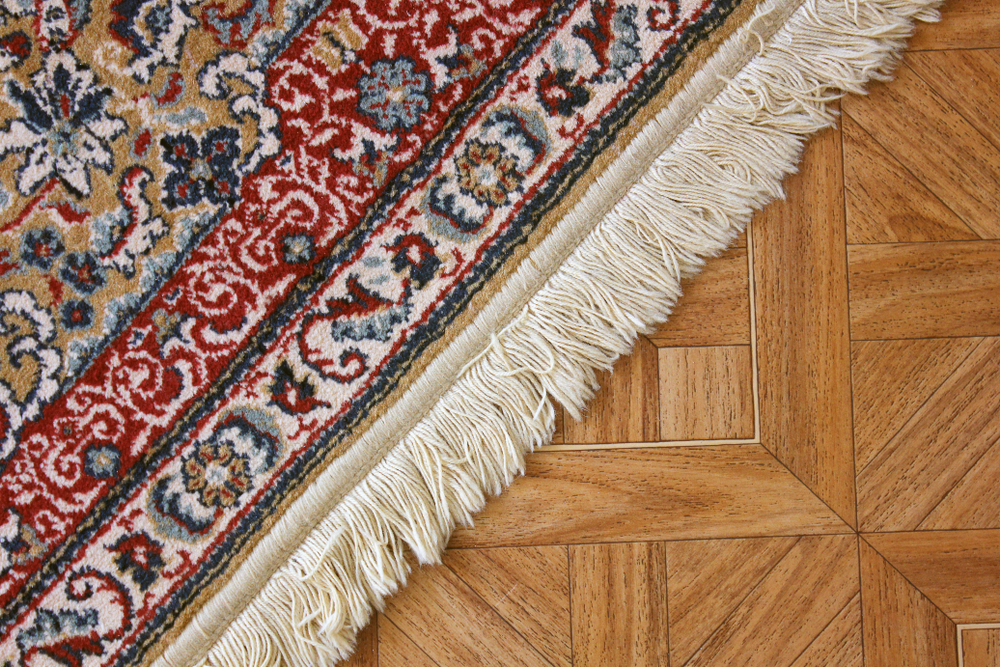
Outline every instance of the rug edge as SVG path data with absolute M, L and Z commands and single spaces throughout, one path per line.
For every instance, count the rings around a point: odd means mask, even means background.
M 327 515 L 210 649 L 203 641 L 198 663 L 215 667 L 281 665 L 301 667 L 349 656 L 357 630 L 383 600 L 406 581 L 409 550 L 423 563 L 437 562 L 456 523 L 468 523 L 490 494 L 500 494 L 523 469 L 525 453 L 551 438 L 555 399 L 577 416 L 596 387 L 595 370 L 608 368 L 631 347 L 636 336 L 666 318 L 680 292 L 680 280 L 698 272 L 705 258 L 718 253 L 744 228 L 753 212 L 781 194 L 781 179 L 795 169 L 806 137 L 834 123 L 827 105 L 847 92 L 860 92 L 869 79 L 885 79 L 898 60 L 914 20 L 933 20 L 938 0 L 806 0 L 770 41 L 761 39 L 761 51 L 681 133 L 509 324 L 492 341 L 416 427 Z M 610 249 L 629 257 L 628 273 L 602 259 Z M 193 660 L 168 650 L 155 664 L 186 666 Z M 719 164 L 738 164 L 740 173 L 729 172 Z M 772 159 L 756 163 L 764 153 Z

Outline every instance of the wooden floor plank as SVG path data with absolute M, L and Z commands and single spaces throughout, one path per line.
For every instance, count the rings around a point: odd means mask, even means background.
M 996 441 L 954 486 L 949 490 L 941 501 L 918 525 L 919 530 L 945 530 L 957 528 L 974 529 L 989 529 L 1000 528 L 1000 486 L 997 482 L 1000 478 L 1000 441 Z
M 573 614 L 573 667 L 665 667 L 669 666 L 668 649 L 667 589 L 666 558 L 663 543 L 578 545 L 570 547 L 571 591 Z
M 1000 234 L 1000 151 L 910 68 L 904 65 L 898 69 L 891 85 L 873 83 L 867 96 L 847 96 L 843 102 L 843 110 L 924 184 L 982 238 L 997 238 Z
M 853 340 L 1000 335 L 1000 271 L 1000 241 L 965 241 L 942 243 L 866 245 L 851 246 L 848 253 L 849 263 L 851 333 Z
M 503 667 L 516 665 L 520 667 L 545 667 L 549 664 L 538 651 L 450 569 L 443 566 L 424 566 L 413 572 L 404 590 L 387 600 L 383 614 L 433 661 L 440 667 L 465 667 L 472 665 Z
M 715 439 L 749 439 L 754 437 L 754 406 L 752 380 L 751 346 L 712 346 L 708 347 L 673 347 L 659 349 L 659 374 L 660 439 L 664 441 Z
M 1000 622 L 1000 530 L 963 531 L 928 531 L 866 535 L 867 541 L 913 585 L 956 624 Z
M 378 638 L 378 661 L 379 667 L 440 667 L 432 660 L 411 640 L 392 623 L 383 616 L 379 614 L 378 623 L 379 627 Z
M 859 592 L 837 615 L 823 631 L 795 661 L 792 667 L 828 667 L 834 665 L 838 667 L 863 667 L 863 656 L 861 614 L 861 598 Z
M 601 388 L 588 406 L 584 417 L 580 422 L 568 418 L 564 423 L 564 444 L 582 444 L 654 442 L 659 440 L 658 387 L 659 382 L 657 348 L 647 339 L 640 335 L 631 354 L 619 360 L 611 373 L 600 373 L 598 378 Z
M 847 240 L 850 244 L 971 240 L 980 238 L 965 223 L 849 116 L 844 116 L 842 120 L 843 131 L 847 233 Z
M 683 665 L 786 554 L 795 546 L 798 537 L 717 540 L 703 540 L 666 543 L 668 575 L 671 665 Z
M 891 440 L 858 475 L 859 514 L 863 531 L 914 530 L 920 523 L 960 481 L 1000 436 L 1000 394 L 997 390 L 1000 373 L 1000 338 L 985 338 Z
M 1000 148 L 1000 49 L 992 50 L 941 51 L 909 54 L 906 59 L 910 67 L 995 146 Z
M 489 605 L 496 611 L 555 667 L 570 667 L 572 660 L 570 625 L 568 556 L 566 547 L 526 547 L 477 550 L 451 550 L 445 553 L 444 562 Z
M 860 341 L 852 344 L 852 375 L 856 468 L 862 471 L 914 413 L 956 369 L 982 339 L 977 338 L 929 339 L 877 341 Z
M 354 652 L 348 659 L 339 663 L 344 667 L 379 667 L 379 651 L 378 647 L 379 641 L 377 617 L 373 617 L 367 626 L 358 634 Z
M 792 549 L 783 557 L 750 594 L 686 663 L 687 667 L 702 667 L 737 664 L 747 667 L 781 667 L 792 664 L 823 632 L 859 590 L 855 536 L 823 536 L 800 538 Z
M 862 539 L 861 546 L 861 571 L 865 667 L 958 667 L 956 626 L 950 620 L 871 547 Z
M 450 541 L 453 547 L 473 547 L 617 542 L 838 533 L 850 528 L 759 445 L 737 445 L 600 451 L 540 452 L 528 458 L 527 474 L 477 516 L 475 528 L 458 528 Z
M 991 628 L 987 629 L 963 629 L 963 649 L 964 667 L 1000 667 L 1000 628 Z
M 787 199 L 770 205 L 753 223 L 754 268 L 761 432 L 761 442 L 847 522 L 855 522 L 847 284 L 845 273 L 845 230 L 839 133 L 832 130 L 819 134 L 808 144 L 799 173 L 786 182 Z
M 941 15 L 942 20 L 938 23 L 918 24 L 916 32 L 909 44 L 910 50 L 969 49 L 1000 48 L 1000 6 L 993 0 L 948 0 L 942 8 Z
M 657 346 L 745 345 L 750 343 L 749 274 L 746 247 L 725 250 L 719 257 L 708 259 L 702 274 L 683 283 L 683 294 L 669 320 L 648 337 Z

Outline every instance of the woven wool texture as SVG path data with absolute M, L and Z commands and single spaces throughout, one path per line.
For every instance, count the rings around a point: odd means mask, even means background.
M 374 609 L 406 580 L 410 553 L 422 562 L 436 562 L 450 534 L 522 470 L 524 454 L 551 436 L 555 401 L 577 415 L 595 388 L 595 370 L 608 368 L 641 332 L 666 319 L 686 278 L 742 231 L 752 211 L 778 196 L 807 136 L 835 121 L 827 104 L 889 73 L 915 19 L 934 20 L 933 0 L 533 0 L 393 3 L 292 0 L 215 3 L 180 0 L 50 0 L 0 5 L 0 467 L 0 665 L 328 665 L 345 656 Z

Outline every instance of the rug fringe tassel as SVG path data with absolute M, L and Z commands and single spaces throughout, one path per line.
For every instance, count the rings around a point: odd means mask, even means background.
M 468 525 L 490 495 L 500 494 L 524 469 L 525 453 L 551 439 L 557 401 L 577 419 L 596 387 L 596 370 L 610 369 L 617 358 L 629 351 L 637 335 L 666 319 L 680 292 L 680 280 L 699 272 L 705 258 L 720 253 L 744 229 L 753 212 L 783 193 L 781 179 L 795 169 L 806 137 L 833 124 L 835 116 L 827 106 L 846 92 L 860 93 L 868 80 L 889 78 L 915 20 L 936 21 L 936 0 L 806 0 L 755 57 L 688 126 L 525 307 L 519 316 L 497 336 L 425 418 L 326 517 L 235 620 L 199 664 L 214 667 L 306 667 L 331 664 L 351 654 L 357 631 L 367 624 L 373 611 L 404 582 L 410 569 L 408 551 L 421 563 L 437 563 L 455 525 Z

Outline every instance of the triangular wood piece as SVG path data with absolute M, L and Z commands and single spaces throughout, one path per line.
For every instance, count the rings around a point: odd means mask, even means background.
M 861 600 L 860 593 L 848 603 L 795 661 L 792 667 L 827 667 L 833 665 L 840 667 L 863 667 L 862 629 L 861 624 Z
M 997 238 L 1000 233 L 1000 151 L 943 98 L 910 68 L 904 65 L 897 69 L 892 85 L 872 84 L 868 96 L 847 96 L 842 103 L 845 114 L 858 123 L 865 130 L 981 238 Z
M 852 369 L 855 451 L 857 470 L 863 469 L 898 430 L 959 365 L 981 339 L 977 338 L 953 338 L 877 341 L 860 341 L 852 344 Z
M 421 567 L 412 575 L 406 587 L 386 602 L 384 616 L 416 644 L 427 656 L 441 667 L 465 667 L 469 665 L 481 665 L 485 667 L 550 667 L 544 657 L 450 569 L 444 566 Z
M 847 194 L 847 241 L 852 244 L 957 240 L 969 240 L 979 238 L 966 224 L 850 117 L 846 116 L 842 120 L 843 128 L 845 186 Z
M 569 667 L 573 664 L 570 634 L 569 585 L 568 557 L 566 547 L 525 547 L 476 550 L 452 550 L 445 553 L 444 562 L 489 605 L 556 667 Z
M 1000 105 L 1000 50 L 957 50 L 908 54 L 906 58 L 910 67 L 967 120 L 1000 150 L 1000 114 L 996 113 Z
M 439 667 L 421 649 L 392 623 L 380 615 L 378 622 L 379 627 L 378 638 L 378 667 Z
M 668 598 L 670 623 L 671 665 L 683 665 L 733 610 L 796 543 L 797 537 L 674 542 L 667 542 Z
M 744 667 L 784 667 L 793 664 L 830 625 L 844 608 L 859 592 L 855 536 L 800 537 L 793 547 L 768 573 L 700 647 L 687 663 L 687 667 L 714 667 L 720 665 L 740 665 Z
M 953 622 L 924 595 L 914 587 L 874 549 L 862 539 L 861 546 L 861 572 L 862 584 L 865 667 L 957 667 L 957 630 Z
M 866 539 L 888 562 L 954 622 L 964 624 L 997 622 L 1000 618 L 1000 530 L 966 530 L 962 531 L 926 531 L 867 535 Z

